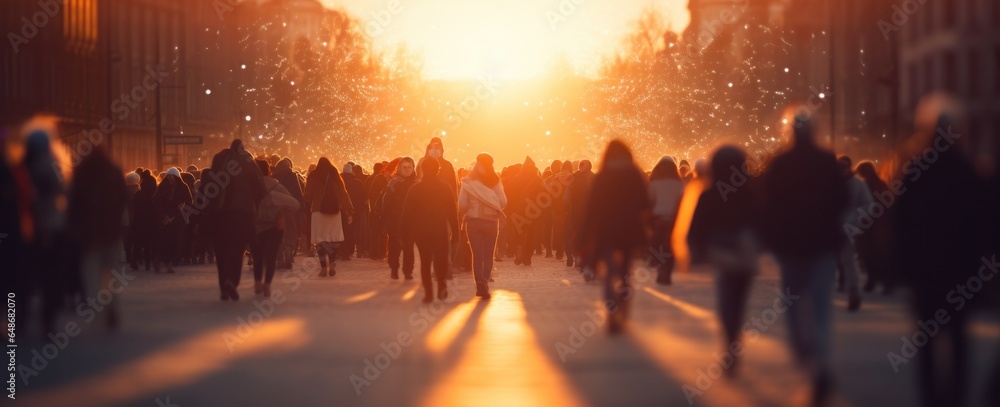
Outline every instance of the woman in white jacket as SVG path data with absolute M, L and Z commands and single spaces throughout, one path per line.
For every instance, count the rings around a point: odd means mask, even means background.
M 672 283 L 671 277 L 674 266 L 674 259 L 672 251 L 671 235 L 684 188 L 677 166 L 671 157 L 662 157 L 652 171 L 650 176 L 649 191 L 652 206 L 653 222 L 652 229 L 654 233 L 652 241 L 652 252 L 657 254 L 654 259 L 657 270 L 657 283 L 667 285 Z
M 465 219 L 466 228 L 473 254 L 473 267 L 477 290 L 476 295 L 485 299 L 490 298 L 488 285 L 493 267 L 493 255 L 497 240 L 499 222 L 503 220 L 503 210 L 507 204 L 507 199 L 501 182 L 493 167 L 494 163 L 493 157 L 484 153 L 477 156 L 475 165 L 470 174 L 461 180 L 462 184 L 459 195 L 459 213 L 461 218 Z

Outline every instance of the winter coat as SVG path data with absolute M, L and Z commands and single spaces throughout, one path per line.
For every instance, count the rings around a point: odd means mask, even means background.
M 319 171 L 314 171 L 309 176 L 307 180 L 304 196 L 305 201 L 309 203 L 310 212 L 316 212 L 327 213 L 322 208 L 331 208 L 335 207 L 338 209 L 328 214 L 340 213 L 345 217 L 353 216 L 354 208 L 350 198 L 342 183 L 339 183 L 331 177 L 339 177 L 338 173 L 326 175 Z
M 400 220 L 400 231 L 405 241 L 447 242 L 450 234 L 453 238 L 457 238 L 459 234 L 456 203 L 449 187 L 436 177 L 423 179 L 412 186 L 404 202 Z
M 462 179 L 462 186 L 460 190 L 458 201 L 459 212 L 467 219 L 481 219 L 493 221 L 499 220 L 504 217 L 503 210 L 507 205 L 507 200 L 502 183 L 498 182 L 491 188 L 478 179 L 469 176 Z
M 594 255 L 610 250 L 621 250 L 628 253 L 646 245 L 647 232 L 644 217 L 648 216 L 650 205 L 646 184 L 642 172 L 630 162 L 626 165 L 610 167 L 606 164 L 602 170 L 595 175 L 587 200 L 586 209 L 579 235 L 581 249 L 585 254 Z
M 379 203 L 380 207 L 378 210 L 384 217 L 386 229 L 390 232 L 396 232 L 398 231 L 406 197 L 413 185 L 417 182 L 415 174 L 411 174 L 410 178 L 399 175 L 394 176 L 386 188 Z
M 792 256 L 806 258 L 823 253 L 836 253 L 846 240 L 842 228 L 842 218 L 847 202 L 847 186 L 833 154 L 811 145 L 797 146 L 776 157 L 767 168 L 763 177 L 765 202 L 763 216 L 765 228 L 764 235 L 767 246 L 778 256 Z

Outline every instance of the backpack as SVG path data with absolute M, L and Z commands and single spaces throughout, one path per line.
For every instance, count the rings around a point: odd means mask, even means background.
M 277 184 L 270 188 L 258 204 L 256 217 L 257 223 L 275 224 L 282 213 L 283 209 L 274 198 L 273 194 L 279 193 L 275 191 Z
M 320 212 L 324 214 L 336 214 L 340 212 L 339 203 L 339 199 L 335 196 L 336 192 L 331 190 L 329 182 L 329 174 L 323 185 L 323 190 L 319 198 L 320 200 Z M 334 193 L 333 199 L 328 199 L 327 194 L 330 193 Z

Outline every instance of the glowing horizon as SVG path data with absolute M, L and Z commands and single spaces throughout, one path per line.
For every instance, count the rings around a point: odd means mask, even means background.
M 593 0 L 518 0 L 467 2 L 448 0 L 421 0 L 418 5 L 406 0 L 320 0 L 329 8 L 345 10 L 364 24 L 368 35 L 377 49 L 390 52 L 400 44 L 404 44 L 423 58 L 425 78 L 433 80 L 467 80 L 488 77 L 504 80 L 525 80 L 537 78 L 549 71 L 556 62 L 564 59 L 581 75 L 591 75 L 602 58 L 615 50 L 630 22 L 637 18 L 643 9 L 651 6 L 661 13 L 667 26 L 678 33 L 688 25 L 687 0 L 624 0 L 613 2 Z

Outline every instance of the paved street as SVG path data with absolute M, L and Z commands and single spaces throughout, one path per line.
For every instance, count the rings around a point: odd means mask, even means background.
M 631 328 L 625 336 L 609 337 L 604 333 L 600 284 L 586 284 L 575 271 L 552 259 L 537 258 L 531 268 L 515 267 L 509 259 L 496 265 L 493 300 L 486 302 L 475 297 L 471 274 L 456 274 L 449 302 L 423 306 L 418 282 L 391 281 L 385 263 L 365 259 L 339 263 L 336 278 L 315 277 L 316 259 L 298 258 L 295 271 L 278 271 L 272 302 L 254 300 L 251 273 L 245 269 L 239 303 L 219 302 L 214 265 L 180 267 L 175 275 L 136 271 L 123 292 L 123 331 L 112 334 L 103 331 L 99 318 L 88 325 L 85 313 L 67 312 L 60 325 L 73 321 L 85 326 L 83 333 L 69 338 L 61 350 L 40 370 L 18 386 L 18 401 L 7 405 L 46 406 L 522 406 L 681 406 L 689 404 L 708 406 L 768 406 L 803 405 L 808 398 L 807 386 L 791 363 L 786 347 L 784 317 L 773 310 L 780 299 L 776 271 L 768 266 L 753 287 L 747 318 L 756 318 L 761 336 L 744 338 L 746 357 L 737 380 L 720 377 L 716 353 L 722 348 L 716 316 L 712 275 L 701 272 L 679 274 L 669 288 L 652 284 L 652 276 L 638 271 Z M 837 374 L 837 405 L 878 406 L 915 406 L 915 363 L 903 364 L 896 374 L 885 355 L 900 351 L 902 335 L 912 335 L 915 321 L 904 311 L 905 292 L 889 297 L 868 294 L 861 313 L 847 314 L 844 295 L 838 295 L 835 316 L 834 356 Z M 983 388 L 989 361 L 995 360 L 1000 327 L 995 320 L 983 319 L 975 323 L 975 389 Z M 41 342 L 22 342 L 18 362 L 29 368 Z

